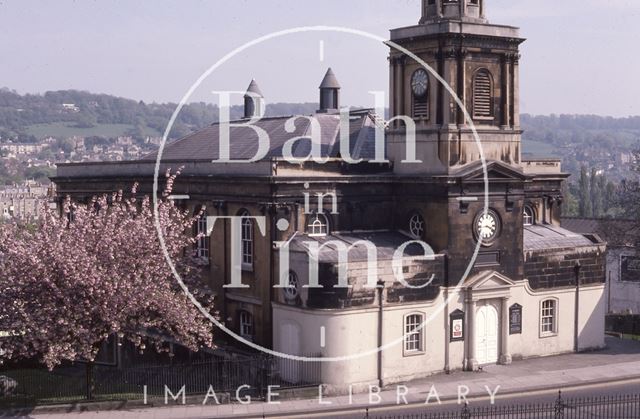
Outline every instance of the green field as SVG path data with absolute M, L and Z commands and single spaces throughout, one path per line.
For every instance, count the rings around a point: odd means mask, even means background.
M 38 138 L 44 138 L 50 136 L 57 138 L 66 138 L 74 136 L 86 137 L 97 136 L 109 138 L 113 138 L 125 135 L 126 132 L 132 128 L 132 125 L 122 124 L 97 124 L 91 128 L 79 128 L 73 127 L 71 123 L 57 122 L 56 123 L 31 125 L 26 128 L 27 133 L 35 136 Z M 161 136 L 158 132 L 152 129 L 147 128 L 145 135 L 154 136 Z

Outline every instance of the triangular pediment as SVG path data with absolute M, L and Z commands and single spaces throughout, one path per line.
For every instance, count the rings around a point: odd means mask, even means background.
M 492 289 L 510 287 L 516 284 L 515 282 L 503 275 L 495 271 L 485 271 L 471 278 L 467 282 L 466 287 L 475 290 Z
M 522 181 L 528 178 L 521 169 L 514 167 L 502 162 L 496 161 L 487 161 L 486 165 L 486 169 L 489 180 L 517 180 Z M 470 164 L 459 169 L 454 175 L 459 178 L 465 181 L 484 181 L 485 172 L 482 162 L 478 161 Z

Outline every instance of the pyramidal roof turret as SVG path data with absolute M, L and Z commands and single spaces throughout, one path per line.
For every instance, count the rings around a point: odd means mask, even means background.
M 245 96 L 250 96 L 250 93 L 254 93 L 252 94 L 257 95 L 260 97 L 264 97 L 264 96 L 254 78 L 251 82 L 247 90 Z
M 341 87 L 334 73 L 330 67 L 324 77 L 320 86 L 320 89 L 340 89 Z

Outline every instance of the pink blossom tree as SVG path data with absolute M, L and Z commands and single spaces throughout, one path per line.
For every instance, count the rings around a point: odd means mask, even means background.
M 43 207 L 37 225 L 4 224 L 0 232 L 0 326 L 11 335 L 0 340 L 0 352 L 5 359 L 35 358 L 51 368 L 66 360 L 94 360 L 101 343 L 115 333 L 122 340 L 129 340 L 142 350 L 149 342 L 160 350 L 168 337 L 193 350 L 212 346 L 212 325 L 192 303 L 177 283 L 163 254 L 154 224 L 153 205 L 149 197 L 138 198 L 135 186 L 130 198 L 118 193 L 94 198 L 88 205 L 75 204 L 68 197 L 64 202 L 61 216 L 59 211 Z M 159 220 L 167 250 L 185 283 L 203 306 L 211 313 L 213 301 L 199 280 L 199 271 L 191 256 L 191 249 L 196 239 L 190 234 L 195 218 L 181 210 L 168 198 L 175 178 L 167 173 L 167 188 L 158 206 Z

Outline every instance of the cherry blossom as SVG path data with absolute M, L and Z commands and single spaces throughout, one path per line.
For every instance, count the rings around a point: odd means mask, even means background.
M 138 197 L 136 185 L 127 197 L 121 192 L 94 198 L 87 204 L 79 204 L 66 197 L 60 210 L 42 207 L 37 225 L 9 223 L 0 226 L 0 328 L 8 337 L 0 339 L 0 351 L 3 359 L 37 359 L 51 368 L 66 360 L 94 360 L 101 342 L 115 334 L 122 340 L 129 340 L 142 349 L 151 342 L 158 350 L 166 347 L 163 343 L 170 339 L 195 351 L 212 345 L 212 325 L 189 300 L 177 283 L 161 250 L 154 223 L 153 205 L 149 196 Z M 191 233 L 196 218 L 181 210 L 168 198 L 177 175 L 167 174 L 167 188 L 158 203 L 158 215 L 167 250 L 186 285 L 206 309 L 213 313 L 213 298 L 199 279 L 200 271 L 191 253 L 196 239 Z

